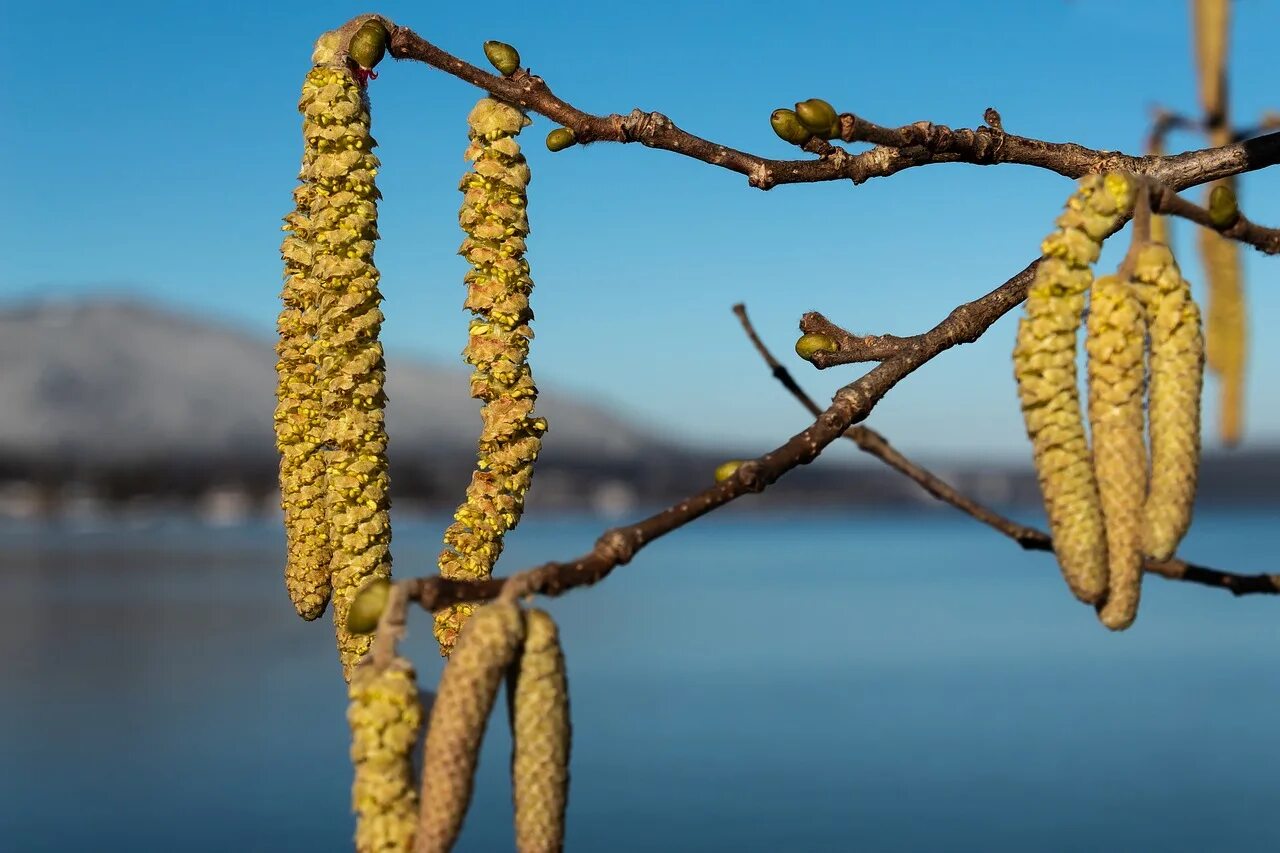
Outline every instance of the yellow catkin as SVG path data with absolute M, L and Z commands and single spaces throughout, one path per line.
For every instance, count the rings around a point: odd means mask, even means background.
M 387 667 L 379 668 L 369 658 L 353 670 L 348 692 L 350 703 L 347 716 L 352 735 L 351 758 L 354 766 L 353 807 L 357 817 L 355 839 L 358 853 L 402 853 L 410 851 L 418 818 L 418 799 L 412 764 L 412 753 L 420 732 L 423 716 L 414 669 L 408 661 L 397 658 Z
M 563 849 L 569 777 L 568 767 L 571 735 L 566 671 L 556 626 L 551 617 L 543 611 L 530 609 L 525 615 L 526 635 L 523 650 L 509 677 L 507 694 L 513 741 L 512 767 L 516 846 L 519 853 L 557 853 Z
M 525 201 L 530 172 L 514 136 L 530 122 L 519 109 L 500 101 L 483 97 L 468 117 L 470 143 L 464 156 L 474 164 L 459 185 L 465 197 L 458 218 L 467 235 L 459 251 L 473 267 L 464 277 L 469 290 L 464 306 L 474 313 L 463 359 L 474 367 L 470 395 L 483 401 L 477 465 L 464 499 L 444 537 L 445 547 L 439 557 L 440 573 L 449 578 L 480 579 L 489 577 L 503 547 L 503 537 L 520 519 L 546 422 L 532 414 L 537 393 L 527 361 L 533 315 L 528 303 L 533 285 L 524 255 L 528 224 Z M 436 613 L 435 632 L 443 655 L 447 655 L 472 607 L 463 603 Z
M 472 794 L 475 768 L 485 729 L 502 680 L 524 638 L 524 621 L 517 604 L 497 602 L 477 608 L 469 619 L 442 674 L 425 741 L 419 822 L 414 845 L 414 853 L 444 853 L 452 848 L 460 832 Z
M 339 656 L 346 675 L 370 646 L 371 636 L 348 633 L 345 620 L 352 600 L 367 578 L 390 575 L 390 532 L 383 388 L 385 372 L 379 334 L 382 320 L 377 270 L 373 262 L 379 194 L 374 183 L 379 164 L 372 152 L 369 106 L 364 86 L 353 77 L 346 65 L 319 65 L 307 77 L 299 107 L 304 117 L 304 136 L 308 151 L 301 174 L 308 202 L 309 278 L 314 284 L 311 360 L 315 370 L 308 406 L 319 409 L 318 445 L 324 462 L 323 491 L 324 530 L 331 553 L 329 567 Z
M 1218 376 L 1220 387 L 1219 436 L 1225 445 L 1234 446 L 1242 438 L 1247 336 L 1240 249 L 1235 243 L 1207 229 L 1200 229 L 1199 240 L 1208 291 L 1206 356 L 1209 369 Z M 1201 103 L 1209 130 L 1209 143 L 1215 147 L 1232 142 L 1229 116 L 1227 65 L 1231 14 L 1230 0 L 1192 0 L 1193 28 Z M 1235 190 L 1235 181 L 1227 178 L 1223 183 Z M 1211 184 L 1205 188 L 1206 203 L 1213 188 Z
M 1097 603 L 1107 590 L 1107 561 L 1104 525 L 1080 408 L 1076 371 L 1076 342 L 1086 293 L 1092 281 L 1091 265 L 1100 253 L 1102 241 L 1132 206 L 1135 183 L 1125 175 L 1113 173 L 1084 177 L 1057 223 L 1060 227 L 1042 243 L 1043 258 L 1030 285 L 1014 351 L 1014 363 L 1020 401 L 1055 546 L 1055 553 L 1064 577 L 1074 595 L 1086 603 Z
M 1193 28 L 1201 104 L 1207 116 L 1223 116 L 1226 110 L 1226 65 L 1230 20 L 1230 0 L 1192 0 Z
M 1171 558 L 1190 524 L 1196 490 L 1200 448 L 1200 404 L 1203 378 L 1204 352 L 1200 312 L 1169 248 L 1155 243 L 1140 249 L 1133 273 L 1147 314 L 1150 340 L 1150 370 L 1148 415 L 1150 426 L 1150 483 L 1145 506 L 1144 549 L 1148 556 L 1161 560 Z
M 1219 379 L 1219 435 L 1223 443 L 1229 446 L 1237 444 L 1242 436 L 1247 334 L 1240 247 L 1234 242 L 1207 228 L 1200 228 L 1198 236 L 1207 285 L 1207 364 Z
M 1086 342 L 1088 359 L 1089 413 L 1095 474 L 1105 526 L 1108 561 L 1108 583 L 1106 599 L 1099 606 L 1099 619 L 1114 631 L 1128 628 L 1136 617 L 1142 581 L 1143 508 L 1147 489 L 1147 469 L 1143 412 L 1145 321 L 1143 309 L 1131 284 L 1115 276 L 1103 276 L 1092 284 Z
M 278 319 L 276 441 L 281 458 L 279 472 L 287 545 L 285 576 L 287 590 L 298 614 L 309 621 L 322 615 L 330 598 L 330 549 L 325 518 L 325 466 L 316 338 L 324 286 L 313 272 L 313 260 L 321 248 L 317 241 L 321 231 L 313 220 L 318 194 L 316 186 L 307 179 L 319 152 L 313 135 L 304 134 L 305 144 L 302 162 L 302 184 L 294 192 L 295 210 L 284 218 L 286 235 L 281 250 L 285 265 L 285 283 L 281 296 L 283 307 Z M 331 73 L 319 67 L 306 77 L 300 109 L 316 101 Z

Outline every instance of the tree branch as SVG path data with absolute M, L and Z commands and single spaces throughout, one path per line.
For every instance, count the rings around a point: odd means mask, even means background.
M 943 480 L 897 451 L 881 434 L 860 424 L 846 431 L 845 436 L 863 450 L 909 478 L 933 496 L 1008 537 L 1026 550 L 1053 552 L 1052 538 L 1042 531 L 1016 522 L 966 496 Z M 1229 590 L 1236 596 L 1252 593 L 1280 594 L 1280 575 L 1242 575 L 1189 563 L 1179 559 L 1159 561 L 1147 559 L 1144 564 L 1144 571 L 1172 580 L 1180 580 Z M 746 333 L 776 379 L 808 410 L 815 415 L 820 412 L 819 407 L 791 376 L 787 368 L 778 362 L 758 336 L 749 319 L 744 304 L 732 307 Z
M 1133 156 L 1119 152 L 1095 150 L 1073 143 L 1055 143 L 1006 133 L 997 112 L 987 109 L 988 127 L 956 130 L 924 121 L 894 129 L 879 126 L 851 114 L 841 115 L 841 140 L 874 142 L 876 148 L 856 154 L 815 139 L 805 144 L 805 149 L 823 154 L 818 160 L 778 160 L 760 157 L 698 137 L 680 128 L 662 113 L 634 110 L 627 115 L 597 116 L 581 111 L 554 94 L 545 81 L 522 68 L 509 77 L 495 76 L 446 52 L 405 27 L 393 27 L 389 49 L 392 57 L 423 62 L 571 129 L 579 144 L 601 141 L 636 143 L 677 153 L 748 176 L 750 185 L 766 190 L 780 184 L 841 180 L 857 184 L 876 177 L 884 177 L 911 167 L 946 162 L 979 164 L 1013 163 L 1044 168 L 1072 178 L 1103 171 L 1123 170 L 1152 177 L 1179 189 L 1280 163 L 1280 132 L 1224 146 L 1168 156 Z

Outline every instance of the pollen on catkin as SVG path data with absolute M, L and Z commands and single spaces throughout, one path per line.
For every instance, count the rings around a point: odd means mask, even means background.
M 512 735 L 512 770 L 516 846 L 519 853 L 556 853 L 563 849 L 569 777 L 568 769 L 571 734 L 566 670 L 556 625 L 548 613 L 530 608 L 525 614 L 525 642 L 516 663 L 509 673 L 507 694 Z
M 327 576 L 331 585 L 339 655 L 346 675 L 369 647 L 372 637 L 352 635 L 346 628 L 347 611 L 358 589 L 371 577 L 390 575 L 383 356 L 378 337 L 382 320 L 377 270 L 373 263 L 378 195 L 374 180 L 379 164 L 372 152 L 369 106 L 365 89 L 344 64 L 320 64 L 307 75 L 299 105 L 306 147 L 300 176 L 298 224 L 289 247 L 305 275 L 293 277 L 305 299 L 296 336 L 297 350 L 306 352 L 307 379 L 303 401 L 307 414 L 307 472 L 320 471 L 309 491 L 286 487 L 286 504 L 292 499 L 307 510 L 297 525 L 328 548 Z M 336 63 L 339 54 L 318 50 L 317 55 Z M 319 555 L 305 566 L 314 571 Z
M 1157 560 L 1170 559 L 1190 525 L 1196 489 L 1200 449 L 1200 414 L 1204 361 L 1204 346 L 1199 308 L 1191 297 L 1190 287 L 1167 246 L 1153 243 L 1140 249 L 1133 269 L 1137 292 L 1147 313 L 1150 344 L 1148 406 L 1150 441 L 1150 482 L 1145 505 L 1143 538 L 1145 554 Z
M 355 772 L 352 795 L 356 821 L 356 850 L 360 853 L 404 853 L 411 849 L 418 816 L 417 787 L 412 765 L 412 754 L 422 726 L 423 716 L 414 669 L 408 661 L 396 657 L 389 666 L 380 668 L 369 658 L 353 669 L 348 691 L 350 702 L 347 717 L 352 735 L 351 757 Z
M 1108 627 L 1118 631 L 1128 627 L 1136 617 L 1142 578 L 1143 507 L 1147 489 L 1147 472 L 1143 407 L 1145 327 L 1144 312 L 1131 283 L 1116 276 L 1103 276 L 1092 284 L 1085 346 L 1088 357 L 1089 416 L 1093 445 L 1094 468 L 1105 527 L 1108 564 L 1107 596 L 1098 606 L 1099 619 Z
M 1020 401 L 1061 571 L 1074 596 L 1087 603 L 1097 603 L 1107 591 L 1107 558 L 1104 525 L 1080 407 L 1076 370 L 1076 341 L 1086 294 L 1092 281 L 1091 264 L 1098 258 L 1103 240 L 1132 207 L 1136 182 L 1120 172 L 1084 177 L 1057 222 L 1059 228 L 1042 242 L 1043 256 L 1029 289 L 1013 355 Z
M 520 519 L 547 421 L 533 414 L 537 391 L 527 362 L 533 313 L 528 303 L 533 285 L 524 255 L 529 228 L 526 207 L 530 172 L 515 137 L 530 121 L 519 109 L 501 101 L 483 97 L 468 116 L 470 142 L 464 156 L 474 164 L 458 187 L 465 194 L 458 221 L 467 234 L 459 252 L 472 264 L 464 279 L 468 289 L 464 307 L 473 312 L 463 361 L 473 366 L 470 395 L 483 401 L 477 465 L 464 499 L 444 537 L 445 547 L 438 559 L 440 573 L 447 578 L 480 579 L 489 577 L 503 547 L 503 537 Z M 434 631 L 443 655 L 449 655 L 459 629 L 473 608 L 463 603 L 437 612 Z
M 456 843 L 472 794 L 476 764 L 487 722 L 505 674 L 525 636 L 525 624 L 517 604 L 501 601 L 476 608 L 460 633 L 458 642 L 441 676 L 425 740 L 418 829 L 413 848 L 416 853 L 446 853 Z
M 284 218 L 286 235 L 281 250 L 285 265 L 285 283 L 281 296 L 283 307 L 278 319 L 277 404 L 275 415 L 276 446 L 280 455 L 279 476 L 287 546 L 285 573 L 286 588 L 300 617 L 311 621 L 322 615 L 330 599 L 330 550 L 325 519 L 325 469 L 315 333 L 318 326 L 322 285 L 312 273 L 316 232 L 310 219 L 316 191 L 306 182 L 294 191 L 296 208 Z M 307 171 L 317 152 L 308 143 L 303 158 L 303 171 Z

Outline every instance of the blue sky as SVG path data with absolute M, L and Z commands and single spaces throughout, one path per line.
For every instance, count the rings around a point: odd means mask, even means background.
M 767 124 L 770 110 L 814 95 L 885 125 L 922 120 L 972 127 L 995 105 L 1011 132 L 1126 151 L 1139 150 L 1152 102 L 1191 110 L 1195 97 L 1186 3 L 1101 0 L 887 4 L 679 3 L 610 4 L 573 2 L 457 4 L 385 3 L 51 3 L 5 6 L 6 32 L 28 35 L 1 99 L 5 205 L 0 206 L 0 304 L 44 294 L 129 294 L 271 334 L 278 309 L 280 218 L 289 207 L 301 146 L 295 103 L 315 35 L 360 12 L 377 11 L 479 65 L 486 38 L 506 40 L 567 100 L 596 113 L 659 109 L 691 132 L 766 156 L 793 156 Z M 598 145 L 550 155 L 541 142 L 552 125 L 538 116 L 524 138 L 532 171 L 530 260 L 537 285 L 533 369 L 541 384 L 622 406 L 640 422 L 707 446 L 763 452 L 805 425 L 808 417 L 772 383 L 728 310 L 744 300 L 766 339 L 820 399 L 857 375 L 859 366 L 817 373 L 790 353 L 799 315 L 815 308 L 855 331 L 909 334 L 929 327 L 960 302 L 985 293 L 1031 259 L 1072 185 L 1061 177 L 1022 167 L 935 166 L 854 187 L 845 183 L 752 190 L 741 176 L 641 146 Z M 453 362 L 465 340 L 457 181 L 464 170 L 465 116 L 479 91 L 423 65 L 385 61 L 371 91 L 383 166 L 380 246 L 388 351 Z M 981 453 L 1019 460 L 1028 456 L 1008 361 L 1016 320 L 1008 316 L 979 343 L 947 353 L 892 391 L 870 420 L 903 449 L 926 456 Z M 1280 441 L 1280 389 L 1267 370 L 1280 363 L 1280 343 L 1259 318 L 1280 318 L 1280 262 L 1251 252 L 1247 261 L 1253 328 L 1248 444 Z M 1272 61 L 1280 8 L 1260 0 L 1239 0 L 1235 30 L 1233 106 L 1242 122 L 1280 104 Z M 1261 222 L 1280 223 L 1280 169 L 1244 180 L 1244 209 Z M 1200 280 L 1190 230 L 1174 237 L 1189 277 Z M 1197 138 L 1178 136 L 1173 146 L 1200 147 Z

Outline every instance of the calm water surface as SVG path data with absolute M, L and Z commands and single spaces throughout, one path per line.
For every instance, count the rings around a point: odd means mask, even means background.
M 1112 636 L 1067 595 L 1050 557 L 1026 553 L 965 519 L 938 513 L 901 518 L 873 515 L 713 517 L 660 541 L 600 586 L 550 603 L 567 648 L 575 728 L 568 848 L 582 851 L 1061 850 L 1258 851 L 1280 849 L 1280 824 L 1273 819 L 1280 783 L 1280 602 L 1151 579 L 1136 627 Z M 174 521 L 149 527 L 0 527 L 0 848 L 17 851 L 337 851 L 351 849 L 345 698 L 327 624 L 303 623 L 293 615 L 279 579 L 283 538 L 274 523 L 215 530 Z M 1182 553 L 1190 558 L 1249 571 L 1264 571 L 1280 548 L 1280 513 L 1274 509 L 1202 516 Z M 487 739 L 462 851 L 511 850 L 506 723 L 497 715 Z M 603 526 L 599 521 L 529 519 L 513 537 L 503 564 L 512 567 L 584 552 Z M 442 521 L 398 526 L 394 550 L 400 572 L 432 567 Z M 406 647 L 429 686 L 441 671 L 427 621 L 419 613 Z

